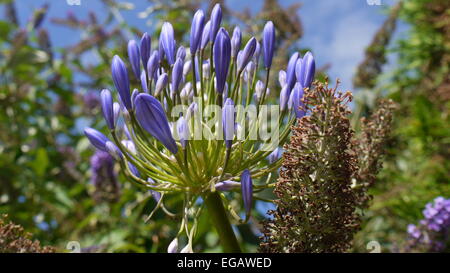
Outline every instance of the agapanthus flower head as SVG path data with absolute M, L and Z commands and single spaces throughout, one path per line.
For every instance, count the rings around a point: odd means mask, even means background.
M 191 27 L 190 40 L 190 51 L 191 55 L 194 55 L 198 49 L 201 41 L 204 26 L 205 22 L 205 18 L 204 14 L 202 10 L 198 10 L 194 15 L 194 16 Z
M 183 220 L 190 230 L 195 229 L 195 220 L 201 213 L 201 206 L 207 206 L 213 220 L 218 210 L 209 210 L 210 206 L 223 206 L 224 199 L 234 198 L 235 194 L 229 194 L 224 191 L 241 192 L 244 202 L 242 208 L 246 213 L 245 219 L 241 219 L 231 206 L 227 207 L 231 216 L 242 222 L 248 219 L 252 206 L 253 195 L 271 186 L 267 177 L 281 166 L 281 160 L 267 160 L 275 148 L 284 144 L 289 137 L 289 129 L 296 121 L 295 116 L 286 111 L 292 87 L 287 88 L 287 82 L 281 91 L 269 82 L 271 67 L 258 66 L 261 49 L 265 52 L 265 62 L 273 57 L 273 40 L 271 23 L 267 25 L 263 40 L 263 48 L 251 34 L 244 37 L 252 37 L 240 51 L 242 35 L 240 28 L 235 28 L 232 40 L 226 29 L 220 27 L 222 15 L 220 5 L 215 5 L 210 20 L 205 25 L 203 12 L 198 11 L 194 17 L 189 38 L 191 55 L 186 55 L 185 44 L 175 41 L 173 26 L 167 22 L 162 25 L 158 49 L 149 54 L 150 48 L 142 45 L 147 43 L 146 36 L 141 39 L 140 56 L 146 70 L 139 73 L 139 82 L 130 87 L 126 65 L 118 56 L 114 57 L 112 67 L 113 80 L 118 92 L 110 92 L 104 96 L 105 112 L 111 139 L 92 129 L 86 129 L 86 134 L 96 148 L 108 151 L 117 161 L 127 179 L 146 189 L 147 193 L 158 193 L 156 209 L 160 208 L 171 216 L 170 210 L 164 208 L 164 200 L 181 194 L 185 204 Z M 194 232 L 183 230 L 189 242 L 184 249 L 191 252 Z M 131 57 L 127 65 L 135 72 L 139 60 Z M 298 57 L 297 52 L 293 67 L 287 70 L 293 73 L 293 83 L 295 83 L 295 67 Z M 280 95 L 280 106 L 277 105 L 277 96 L 269 96 L 269 85 L 275 95 Z M 131 56 L 137 49 L 131 41 Z M 217 228 L 233 233 L 232 229 L 224 227 Z M 120 114 L 122 123 L 116 124 Z M 205 202 L 197 202 L 201 197 Z M 210 41 L 212 47 L 206 47 Z M 254 186 L 252 180 L 258 181 Z

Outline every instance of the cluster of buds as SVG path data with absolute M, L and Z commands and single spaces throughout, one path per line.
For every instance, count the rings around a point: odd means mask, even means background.
M 406 251 L 411 252 L 417 251 L 422 252 L 444 252 L 448 247 L 448 241 L 450 233 L 450 199 L 446 199 L 442 197 L 436 197 L 433 202 L 427 204 L 423 212 L 424 218 L 417 226 L 413 224 L 408 225 L 407 230 L 409 236 Z
M 263 31 L 261 44 L 252 36 L 241 50 L 242 35 L 240 29 L 236 26 L 231 37 L 225 28 L 221 27 L 222 11 L 218 3 L 212 10 L 209 22 L 201 9 L 195 13 L 191 27 L 189 52 L 182 46 L 177 47 L 172 26 L 168 21 L 163 24 L 158 43 L 158 48 L 152 51 L 151 37 L 145 33 L 139 43 L 133 40 L 128 42 L 128 56 L 133 76 L 140 82 L 141 86 L 131 89 L 127 66 L 118 55 L 114 56 L 111 67 L 112 77 L 118 96 L 118 101 L 114 102 L 113 93 L 105 88 L 101 93 L 102 111 L 112 139 L 92 128 L 85 128 L 85 134 L 97 149 L 110 153 L 120 164 L 129 180 L 144 188 L 160 194 L 157 207 L 161 207 L 167 194 L 183 193 L 185 202 L 179 235 L 185 232 L 189 240 L 187 251 L 192 249 L 192 238 L 195 233 L 197 219 L 208 196 L 218 195 L 221 203 L 226 203 L 231 215 L 241 222 L 248 220 L 252 208 L 253 194 L 269 187 L 268 175 L 278 169 L 281 164 L 279 147 L 288 137 L 291 125 L 306 113 L 299 109 L 304 88 L 310 86 L 315 72 L 315 62 L 311 53 L 306 53 L 302 59 L 298 53 L 293 54 L 286 70 L 278 72 L 280 85 L 279 104 L 267 104 L 269 91 L 268 87 L 275 46 L 275 28 L 272 22 L 267 22 Z M 241 194 L 246 214 L 245 219 L 241 219 L 228 202 L 224 191 L 233 191 Z M 194 226 L 186 225 L 193 218 Z M 260 65 L 260 54 L 264 60 Z M 197 202 L 200 197 L 204 202 Z

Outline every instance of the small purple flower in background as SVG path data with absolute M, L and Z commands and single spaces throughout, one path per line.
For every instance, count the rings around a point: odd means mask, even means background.
M 408 252 L 441 252 L 445 251 L 449 243 L 450 227 L 450 199 L 446 199 L 442 197 L 436 197 L 433 202 L 427 204 L 423 212 L 425 218 L 420 221 L 418 225 L 408 224 L 407 231 L 409 236 L 405 250 Z
M 93 197 L 96 202 L 103 202 L 101 201 L 112 202 L 116 201 L 120 196 L 120 191 L 119 184 L 117 180 L 117 174 L 114 168 L 114 160 L 112 156 L 106 152 L 97 150 L 94 154 L 90 159 L 91 171 L 91 182 L 95 189 L 93 193 Z
M 92 91 L 90 92 L 86 92 L 88 93 L 84 94 L 83 99 L 84 106 L 90 111 L 92 111 L 96 109 L 100 104 L 100 99 L 97 92 L 92 92 Z

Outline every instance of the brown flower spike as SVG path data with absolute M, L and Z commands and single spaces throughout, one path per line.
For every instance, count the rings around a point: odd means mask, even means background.
M 350 113 L 347 104 L 352 98 L 350 91 L 344 94 L 328 87 L 328 83 L 322 84 L 315 81 L 314 88 L 310 90 L 306 89 L 304 97 L 305 110 L 310 114 L 298 120 L 298 124 L 292 128 L 293 134 L 289 144 L 285 144 L 284 162 L 275 188 L 277 211 L 269 211 L 273 218 L 264 224 L 262 241 L 260 247 L 261 252 L 345 252 L 350 248 L 354 233 L 359 229 L 359 217 L 355 210 L 358 202 L 357 196 L 351 187 L 353 174 L 357 172 L 357 165 L 356 156 L 351 151 L 353 134 L 348 117 Z

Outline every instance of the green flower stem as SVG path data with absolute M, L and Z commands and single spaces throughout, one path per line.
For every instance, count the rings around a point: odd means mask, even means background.
M 223 251 L 227 253 L 240 253 L 241 251 L 239 244 L 233 231 L 229 220 L 221 199 L 218 192 L 212 192 L 207 195 L 205 199 L 205 204 L 208 210 L 212 223 L 215 227 L 219 236 L 219 238 L 223 248 Z

